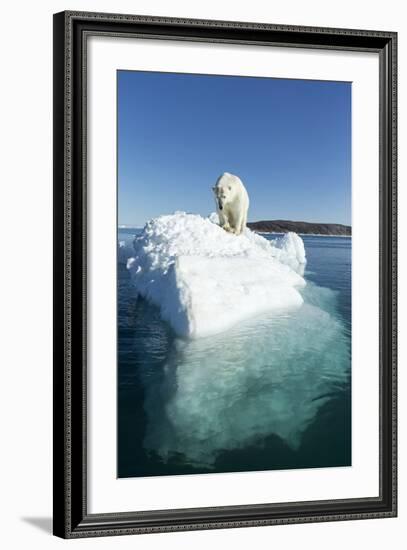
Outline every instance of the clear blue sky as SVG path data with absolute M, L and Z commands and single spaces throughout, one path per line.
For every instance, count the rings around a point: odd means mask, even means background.
M 351 224 L 351 83 L 333 82 L 126 71 L 118 71 L 118 170 L 119 224 L 141 226 L 151 217 L 179 210 L 207 215 L 215 209 L 211 188 L 220 174 L 226 171 L 236 174 L 243 180 L 250 197 L 249 221 L 273 219 Z

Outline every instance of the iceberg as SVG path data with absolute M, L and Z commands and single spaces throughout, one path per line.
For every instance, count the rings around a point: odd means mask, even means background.
M 286 311 L 298 308 L 304 303 L 299 289 L 305 286 L 303 275 L 306 258 L 302 239 L 294 232 L 272 242 L 246 228 L 243 234 L 238 236 L 225 232 L 216 222 L 216 215 L 205 218 L 199 215 L 176 212 L 175 214 L 160 216 L 149 221 L 145 226 L 141 234 L 135 237 L 133 255 L 128 254 L 124 243 L 120 246 L 121 258 L 127 257 L 127 266 L 137 293 L 159 307 L 162 318 L 169 323 L 178 336 L 190 338 L 204 337 L 228 330 L 242 321 L 265 313 Z

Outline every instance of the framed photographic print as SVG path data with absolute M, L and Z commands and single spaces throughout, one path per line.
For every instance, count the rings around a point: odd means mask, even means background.
M 54 15 L 54 535 L 67 538 L 396 516 L 396 33 L 390 32 L 76 12 Z

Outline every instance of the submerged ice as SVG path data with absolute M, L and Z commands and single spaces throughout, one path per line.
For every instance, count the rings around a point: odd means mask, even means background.
M 144 407 L 147 415 L 147 428 L 144 441 L 145 450 L 156 453 L 164 462 L 177 460 L 180 455 L 189 464 L 209 469 L 216 468 L 216 461 L 222 453 L 261 444 L 268 436 L 273 435 L 294 451 L 299 448 L 304 434 L 324 404 L 347 383 L 350 365 L 348 340 L 342 323 L 335 313 L 335 293 L 309 283 L 304 290 L 304 303 L 302 307 L 289 313 L 269 314 L 239 324 L 226 333 L 216 335 L 211 338 L 186 340 L 178 338 L 173 341 L 163 367 L 154 371 L 141 371 L 140 375 L 145 391 Z M 147 354 L 158 353 L 150 349 Z
M 303 301 L 300 289 L 306 285 L 302 276 L 306 260 L 302 239 L 293 232 L 272 243 L 247 228 L 241 236 L 229 234 L 216 224 L 216 215 L 206 219 L 198 215 L 179 212 L 172 215 L 160 216 L 149 221 L 140 235 L 135 238 L 131 252 L 125 243 L 120 243 L 119 261 L 127 257 L 127 264 L 137 293 L 160 308 L 161 317 L 171 325 L 177 335 L 192 338 L 217 334 L 255 316 L 272 312 L 277 313 L 294 309 L 302 305 Z

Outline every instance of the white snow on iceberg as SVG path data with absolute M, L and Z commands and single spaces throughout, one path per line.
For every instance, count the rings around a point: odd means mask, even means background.
M 283 311 L 301 306 L 304 302 L 298 289 L 306 284 L 301 274 L 305 263 L 305 254 L 302 239 L 294 233 L 288 234 L 275 244 L 247 229 L 240 237 L 227 233 L 211 219 L 178 211 L 176 214 L 160 216 L 149 221 L 139 236 L 135 237 L 133 257 L 128 258 L 127 265 L 138 293 L 160 308 L 161 317 L 168 322 L 179 336 L 194 338 L 218 333 L 231 327 L 248 318 L 270 311 Z

